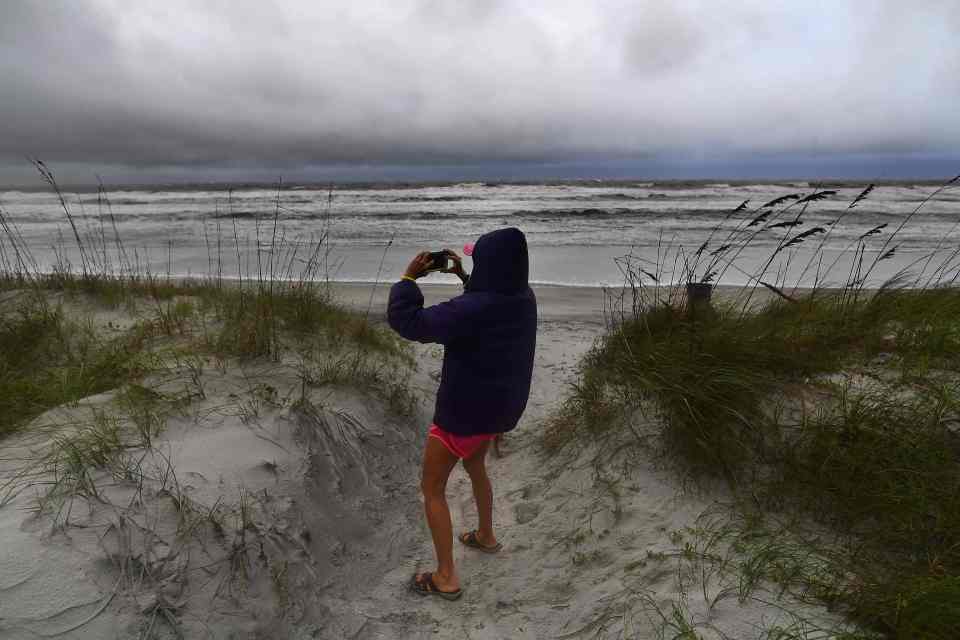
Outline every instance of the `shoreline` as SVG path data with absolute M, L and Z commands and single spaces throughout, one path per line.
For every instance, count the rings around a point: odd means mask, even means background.
M 539 321 L 573 321 L 605 325 L 612 291 L 621 291 L 623 287 L 598 287 L 536 284 L 531 286 L 537 298 Z M 389 291 L 395 281 L 378 283 L 329 283 L 334 300 L 342 303 L 352 310 L 364 313 L 369 307 L 372 317 L 385 320 L 386 307 Z M 462 294 L 463 288 L 459 285 L 417 282 L 424 296 L 425 306 L 437 304 Z M 720 303 L 731 301 L 751 287 L 732 285 L 718 285 L 713 288 L 713 301 Z M 753 292 L 751 305 L 777 298 L 776 294 L 758 285 Z M 797 287 L 784 290 L 789 296 L 811 291 L 811 288 Z M 828 292 L 841 290 L 834 287 L 822 287 L 821 291 Z M 864 289 L 863 293 L 868 293 L 874 289 Z M 679 289 L 681 285 L 675 285 L 671 288 Z M 664 290 L 672 287 L 663 286 Z
M 604 289 L 599 287 L 573 287 L 561 285 L 533 285 L 532 288 L 537 297 L 540 320 L 558 321 L 571 320 L 601 324 L 604 322 L 603 311 Z M 390 289 L 395 282 L 389 281 L 378 284 L 344 283 L 330 283 L 330 289 L 334 299 L 351 309 L 363 313 L 369 307 L 372 315 L 378 318 L 385 318 L 387 301 Z M 418 283 L 424 296 L 426 306 L 437 304 L 460 295 L 464 291 L 461 285 L 430 283 Z
M 630 292 L 623 286 L 601 286 L 554 284 L 530 284 L 537 298 L 539 320 L 555 322 L 570 321 L 601 325 L 606 324 L 606 314 L 610 312 L 610 302 L 616 299 L 620 291 Z M 378 282 L 332 281 L 315 281 L 315 284 L 328 286 L 333 301 L 352 311 L 365 314 L 369 311 L 370 318 L 386 321 L 386 308 L 390 289 L 398 280 L 382 280 Z M 711 300 L 716 303 L 730 302 L 749 289 L 753 289 L 751 306 L 778 297 L 775 293 L 761 286 L 714 284 Z M 438 304 L 463 294 L 463 285 L 439 282 L 418 282 L 427 306 Z M 203 284 L 208 278 L 194 275 L 181 276 L 171 275 L 168 281 L 178 283 Z M 811 287 L 791 287 L 783 289 L 785 294 L 797 296 L 812 291 Z M 230 286 L 238 286 L 241 280 L 224 276 L 222 280 Z M 661 285 L 661 291 L 682 289 L 682 285 Z M 824 286 L 819 289 L 824 292 L 837 292 L 843 288 Z M 294 282 L 275 278 L 273 283 L 290 284 Z M 875 288 L 863 288 L 863 293 L 871 293 Z M 158 276 L 161 280 L 166 281 L 166 277 Z M 676 294 L 683 297 L 682 290 Z M 257 281 L 243 280 L 248 283 Z

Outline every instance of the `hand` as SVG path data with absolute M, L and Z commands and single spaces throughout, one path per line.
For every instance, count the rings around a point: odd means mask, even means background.
M 444 250 L 453 265 L 441 271 L 445 273 L 455 273 L 461 280 L 465 282 L 467 278 L 466 274 L 463 269 L 461 257 L 454 251 L 450 249 L 446 249 Z
M 429 252 L 421 252 L 414 257 L 409 264 L 404 274 L 407 277 L 415 279 L 423 276 L 432 263 Z

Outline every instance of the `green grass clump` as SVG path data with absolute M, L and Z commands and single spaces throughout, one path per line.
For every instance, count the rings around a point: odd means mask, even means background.
M 656 412 L 665 450 L 692 475 L 724 477 L 749 510 L 802 513 L 835 535 L 831 554 L 816 553 L 817 571 L 784 573 L 768 560 L 767 579 L 805 582 L 804 589 L 891 637 L 950 638 L 954 635 L 909 635 L 899 630 L 924 617 L 933 598 L 949 621 L 960 616 L 960 600 L 945 597 L 960 574 L 960 357 L 960 289 L 945 289 L 889 290 L 855 296 L 822 292 L 791 302 L 777 300 L 746 314 L 741 306 L 691 309 L 669 303 L 647 308 L 611 329 L 582 363 L 581 380 L 547 431 L 544 443 L 553 451 L 625 432 L 637 409 Z
M 51 408 L 134 382 L 150 367 L 151 356 L 170 348 L 239 359 L 267 358 L 279 361 L 285 353 L 307 354 L 309 359 L 322 365 L 349 359 L 367 363 L 351 372 L 353 377 L 345 382 L 376 389 L 394 408 L 409 413 L 410 397 L 405 384 L 395 384 L 396 375 L 384 373 L 388 360 L 396 365 L 410 359 L 399 339 L 386 329 L 372 324 L 364 316 L 341 307 L 329 298 L 321 283 L 270 283 L 235 286 L 228 283 L 199 280 L 177 282 L 148 277 L 128 279 L 61 274 L 27 279 L 0 278 L 0 289 L 9 292 L 0 321 L 0 438 Z M 71 320 L 75 311 L 64 311 L 67 302 L 79 308 L 125 306 L 133 324 L 118 337 L 92 323 Z M 143 429 L 151 430 L 145 417 Z
M 27 296 L 15 309 L 0 316 L 0 436 L 8 434 L 27 421 L 54 407 L 114 388 L 138 374 L 141 369 L 138 359 L 137 341 L 133 335 L 109 340 L 103 338 L 91 327 L 67 320 L 60 308 L 38 302 Z
M 347 310 L 331 301 L 315 284 L 303 283 L 298 285 L 281 285 L 275 288 L 260 287 L 251 291 L 232 287 L 201 292 L 201 312 L 209 314 L 223 324 L 208 340 L 207 347 L 218 353 L 240 357 L 278 357 L 283 350 L 285 341 L 300 344 L 320 342 L 333 349 L 347 345 L 388 354 L 399 354 L 402 350 L 396 337 L 384 329 L 373 326 L 365 317 Z
M 921 580 L 914 584 L 900 602 L 900 616 L 897 632 L 898 637 L 919 640 L 940 640 L 948 638 L 960 638 L 960 577 L 950 577 L 941 579 Z
M 858 302 L 825 293 L 796 303 L 773 301 L 755 313 L 743 313 L 735 307 L 690 314 L 683 306 L 661 304 L 615 326 L 585 359 L 575 391 L 548 435 L 548 443 L 555 447 L 563 446 L 581 429 L 604 430 L 618 423 L 610 417 L 651 399 L 668 426 L 665 437 L 682 459 L 698 471 L 722 470 L 733 477 L 768 447 L 780 447 L 769 406 L 772 394 L 849 365 L 863 364 L 880 354 L 891 353 L 899 376 L 924 375 L 932 370 L 960 371 L 960 289 L 921 291 L 886 291 Z
M 955 594 L 960 571 L 960 438 L 949 422 L 960 400 L 960 390 L 955 386 L 914 386 L 890 385 L 874 391 L 853 393 L 841 389 L 836 403 L 822 408 L 803 422 L 774 463 L 775 474 L 755 491 L 762 504 L 784 503 L 797 511 L 806 512 L 838 534 L 839 549 L 832 558 L 836 571 L 835 581 L 822 590 L 827 600 L 843 605 L 860 619 L 902 638 L 921 637 L 902 631 L 907 620 L 921 620 L 930 600 L 949 587 Z M 960 599 L 940 598 L 939 620 L 960 620 Z M 948 635 L 923 637 L 953 638 Z

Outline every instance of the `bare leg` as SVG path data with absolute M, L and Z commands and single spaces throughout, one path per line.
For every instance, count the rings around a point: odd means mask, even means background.
M 456 573 L 453 557 L 453 537 L 451 517 L 445 494 L 446 484 L 450 473 L 457 463 L 457 457 L 450 453 L 444 444 L 434 437 L 428 437 L 424 455 L 421 483 L 426 517 L 431 531 L 439 568 L 433 574 L 433 581 L 440 591 L 457 591 L 460 587 L 459 579 Z
M 475 501 L 477 506 L 479 525 L 477 536 L 479 542 L 485 546 L 494 547 L 497 543 L 493 530 L 492 514 L 493 510 L 493 490 L 485 466 L 485 458 L 490 446 L 488 441 L 468 459 L 463 459 L 463 465 L 471 480 Z

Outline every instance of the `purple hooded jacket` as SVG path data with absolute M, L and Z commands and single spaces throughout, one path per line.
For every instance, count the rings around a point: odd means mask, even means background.
M 401 280 L 392 286 L 388 306 L 388 320 L 391 327 L 404 338 L 425 343 L 439 343 L 445 346 L 440 386 L 437 395 L 433 422 L 448 432 L 458 435 L 494 434 L 512 430 L 517 424 L 527 404 L 530 389 L 537 330 L 537 307 L 535 295 L 528 285 L 528 252 L 524 234 L 515 227 L 486 233 L 476 242 L 472 256 L 474 267 L 463 294 L 446 302 L 426 308 L 420 288 L 413 281 Z

